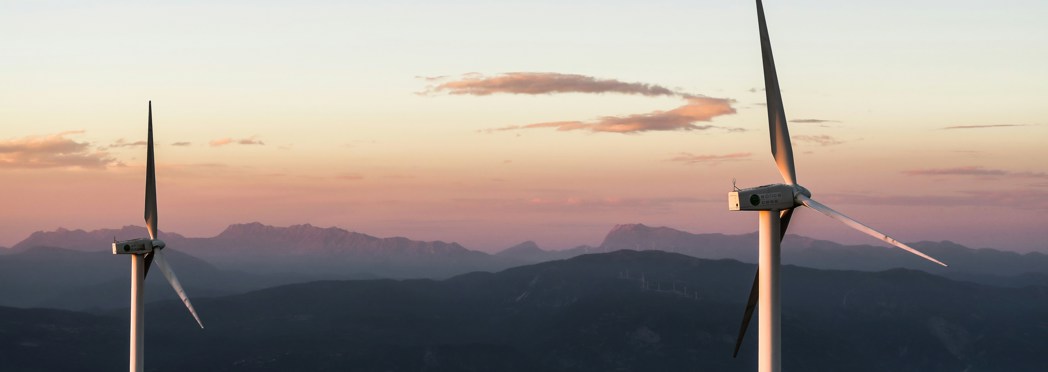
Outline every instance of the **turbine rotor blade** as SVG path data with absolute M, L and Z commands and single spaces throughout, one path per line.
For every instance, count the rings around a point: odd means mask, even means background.
M 948 266 L 940 261 L 900 242 L 893 238 L 859 222 L 803 195 L 796 196 L 804 205 L 816 210 L 857 230 L 921 257 L 945 267 Z
M 162 249 L 153 252 L 155 262 L 160 270 L 171 286 L 178 295 L 201 328 L 204 328 L 203 324 L 176 276 L 162 253 Z
M 151 100 L 149 104 L 148 129 L 147 150 L 146 186 L 145 207 L 144 216 L 148 231 L 151 239 L 157 239 L 157 212 L 156 189 L 153 139 L 152 132 L 152 123 Z
M 753 283 L 745 309 L 744 314 L 733 353 L 733 358 L 737 357 L 739 351 L 753 314 L 755 308 L 756 308 L 759 297 L 759 271 L 755 273 L 755 274 Z
M 144 255 L 145 262 L 144 263 L 143 277 L 147 277 L 149 270 L 150 267 L 154 258 L 154 252 L 149 252 Z
M 780 243 L 784 239 L 790 221 L 795 208 L 791 208 L 780 211 Z
M 777 78 L 765 17 L 761 0 L 757 0 L 759 28 L 765 82 L 766 100 L 771 142 L 771 151 L 777 166 L 784 180 L 788 184 L 793 185 L 797 183 L 792 146 L 784 111 L 779 84 Z

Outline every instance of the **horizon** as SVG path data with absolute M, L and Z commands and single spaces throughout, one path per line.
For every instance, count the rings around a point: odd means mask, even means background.
M 466 249 L 493 255 L 525 243 L 533 243 L 542 250 L 550 252 L 571 250 L 575 248 L 586 247 L 598 248 L 603 246 L 608 236 L 614 231 L 624 226 L 642 226 L 652 229 L 669 229 L 693 235 L 719 234 L 726 236 L 733 236 L 756 235 L 759 231 L 744 232 L 736 234 L 714 233 L 701 233 L 688 231 L 666 226 L 649 225 L 641 223 L 627 223 L 611 225 L 601 236 L 596 243 L 571 246 L 555 246 L 545 245 L 534 239 L 528 239 L 502 247 L 476 247 L 463 244 L 455 240 L 444 241 L 440 240 L 429 241 L 402 235 L 377 235 L 362 231 L 358 231 L 338 226 L 319 226 L 307 223 L 278 226 L 256 221 L 230 224 L 222 230 L 215 234 L 204 236 L 187 235 L 176 231 L 166 232 L 161 230 L 159 239 L 163 240 L 163 234 L 168 233 L 179 235 L 183 238 L 196 239 L 209 239 L 217 237 L 233 226 L 253 225 L 258 224 L 262 226 L 283 229 L 301 226 L 307 226 L 322 230 L 335 229 L 367 235 L 378 239 L 397 238 L 406 238 L 413 241 L 434 242 L 440 242 L 459 245 Z M 45 230 L 37 231 L 9 246 L 0 246 L 0 248 L 13 249 L 14 246 L 30 239 L 33 234 L 42 233 L 47 234 L 65 231 L 91 233 L 106 230 L 121 230 L 132 228 L 146 230 L 146 226 L 132 224 L 119 227 L 113 227 L 87 230 L 83 229 L 61 227 L 51 230 Z M 839 244 L 845 246 L 875 246 L 894 250 L 891 246 L 877 241 L 871 242 L 847 243 L 817 238 L 791 232 L 786 236 L 794 236 L 805 239 L 809 239 Z M 1028 253 L 1046 253 L 1038 250 L 1026 251 L 1014 251 L 1004 250 L 987 247 L 973 247 L 959 244 L 963 247 L 974 250 L 986 249 L 1023 254 Z M 951 240 L 935 241 L 924 240 L 903 243 L 911 244 L 924 242 L 933 243 L 945 243 L 960 244 Z M 116 236 L 117 241 L 134 237 Z M 102 252 L 110 247 L 101 247 Z
M 696 233 L 751 234 L 757 216 L 727 211 L 725 199 L 735 177 L 742 188 L 780 181 L 769 151 L 756 17 L 750 2 L 569 4 L 547 3 L 423 3 L 345 4 L 314 2 L 292 4 L 190 3 L 152 5 L 111 2 L 57 6 L 32 2 L 11 3 L 0 14 L 0 30 L 20 38 L 3 41 L 9 86 L 0 113 L 8 124 L 0 132 L 0 189 L 7 213 L 0 217 L 0 246 L 10 247 L 33 233 L 62 227 L 87 230 L 141 224 L 146 102 L 153 101 L 161 227 L 188 236 L 215 236 L 233 221 L 256 221 L 275 226 L 306 224 L 337 227 L 370 235 L 446 241 L 487 252 L 531 240 L 546 248 L 595 244 L 614 224 L 639 223 Z M 918 10 L 902 2 L 765 4 L 782 92 L 795 148 L 799 181 L 828 205 L 902 241 L 951 241 L 973 248 L 1048 253 L 1048 167 L 1042 162 L 1048 130 L 1040 92 L 1048 83 L 1048 34 L 1037 15 L 1048 13 L 1047 3 L 1031 1 L 990 4 L 940 1 Z M 789 233 L 847 244 L 882 244 L 807 209 L 796 214 Z

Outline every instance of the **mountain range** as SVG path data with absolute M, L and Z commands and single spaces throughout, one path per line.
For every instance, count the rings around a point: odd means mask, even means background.
M 650 227 L 638 223 L 613 226 L 599 246 L 584 246 L 563 250 L 544 250 L 530 240 L 492 255 L 466 248 L 456 243 L 417 241 L 402 237 L 382 238 L 332 227 L 324 228 L 306 224 L 281 227 L 252 223 L 233 225 L 211 238 L 191 238 L 165 231 L 159 235 L 170 248 L 166 251 L 192 297 L 229 295 L 278 285 L 311 281 L 380 278 L 443 278 L 475 271 L 493 272 L 520 265 L 563 259 L 589 253 L 604 253 L 624 249 L 674 252 L 700 258 L 737 260 L 751 263 L 756 261 L 756 235 L 695 234 L 664 227 Z M 113 240 L 148 236 L 143 227 L 130 226 L 90 231 L 61 229 L 33 233 L 0 256 L 0 306 L 43 307 L 77 310 L 101 309 L 126 306 L 128 262 L 114 258 L 109 249 Z M 999 286 L 1020 287 L 1030 285 L 1048 285 L 1048 256 L 1041 253 L 1020 254 L 989 249 L 972 249 L 949 242 L 917 242 L 912 245 L 952 265 L 944 269 L 895 248 L 863 245 L 851 246 L 789 234 L 783 242 L 783 263 L 815 268 L 873 271 L 901 268 L 915 269 L 954 279 Z M 161 280 L 147 277 L 147 301 L 171 299 L 174 295 Z
M 737 360 L 730 355 L 755 266 L 733 260 L 707 260 L 669 252 L 623 250 L 517 267 L 493 273 L 476 272 L 443 279 L 321 281 L 286 285 L 229 296 L 193 298 L 207 328 L 200 330 L 177 300 L 147 304 L 146 367 L 149 371 L 213 370 L 218 371 L 354 370 L 359 371 L 750 371 L 756 367 L 756 332 L 752 329 Z M 898 269 L 875 272 L 823 270 L 787 265 L 782 268 L 784 371 L 1048 371 L 1048 286 L 1009 288 L 951 280 L 916 270 Z M 57 310 L 0 308 L 0 357 L 5 371 L 112 370 L 126 368 L 127 308 L 92 314 Z

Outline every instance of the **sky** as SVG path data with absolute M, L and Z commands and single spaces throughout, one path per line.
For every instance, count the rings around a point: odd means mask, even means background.
M 756 230 L 756 213 L 727 211 L 727 191 L 782 181 L 770 155 L 755 7 L 751 1 L 95 1 L 12 1 L 0 2 L 0 246 L 11 246 L 38 230 L 111 228 L 142 223 L 147 102 L 153 101 L 160 230 L 191 236 L 214 236 L 232 223 L 333 226 L 374 235 L 458 242 L 471 249 L 493 252 L 530 239 L 551 250 L 598 243 L 614 224 L 641 223 L 700 233 L 748 233 Z M 1048 1 L 795 1 L 768 0 L 765 8 L 800 181 L 819 201 L 905 242 L 949 240 L 972 247 L 1048 252 L 1048 104 L 1048 25 Z M 881 244 L 811 210 L 801 210 L 790 225 L 790 232 L 847 243 Z

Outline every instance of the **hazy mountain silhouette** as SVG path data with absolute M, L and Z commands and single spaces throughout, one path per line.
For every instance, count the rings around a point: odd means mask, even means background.
M 782 244 L 782 263 L 815 268 L 873 271 L 901 268 L 917 269 L 960 280 L 965 280 L 988 284 L 1013 286 L 1034 285 L 1048 285 L 1048 255 L 1036 252 L 1023 254 L 991 249 L 971 249 L 949 241 L 937 242 L 915 242 L 912 246 L 950 265 L 945 268 L 928 262 L 923 259 L 893 247 L 866 245 L 847 245 L 795 235 L 787 235 Z M 665 227 L 651 227 L 640 224 L 616 225 L 607 235 L 597 251 L 606 252 L 622 249 L 645 250 L 658 250 L 680 253 L 701 258 L 722 259 L 727 258 L 755 264 L 757 257 L 757 233 L 737 235 L 714 234 L 694 234 Z M 553 255 L 550 259 L 560 258 Z
M 92 252 L 103 251 L 111 251 L 111 244 L 114 239 L 123 240 L 137 238 L 150 237 L 145 227 L 128 225 L 118 229 L 102 229 L 87 231 L 80 229 L 71 230 L 63 228 L 59 228 L 54 231 L 38 231 L 33 233 L 27 238 L 11 247 L 12 252 L 21 252 L 36 247 L 59 247 L 72 250 Z M 160 238 L 169 243 L 180 243 L 184 237 L 178 234 L 161 232 Z
M 545 259 L 549 253 L 541 248 L 533 241 L 526 241 L 516 245 L 505 249 L 496 253 L 497 256 L 531 260 L 536 259 Z
M 199 330 L 181 304 L 175 301 L 148 305 L 146 368 L 153 371 L 218 370 L 235 371 L 338 370 L 383 371 L 675 371 L 688 370 L 747 371 L 755 369 L 755 331 L 751 331 L 738 360 L 730 356 L 754 266 L 731 260 L 707 260 L 658 251 L 617 251 L 514 268 L 496 273 L 473 273 L 442 280 L 400 280 L 328 281 L 290 285 L 225 297 L 193 299 L 208 329 Z M 1048 287 L 1003 288 L 949 280 L 918 271 L 900 269 L 878 272 L 816 270 L 787 265 L 782 270 L 784 370 L 825 371 L 1048 371 L 1048 331 L 1043 314 L 1048 314 Z M 0 357 L 6 370 L 110 370 L 126 368 L 126 308 L 106 316 L 40 310 L 0 309 Z
M 445 277 L 475 270 L 494 270 L 509 267 L 520 262 L 494 257 L 482 252 L 469 250 L 456 243 L 417 241 L 402 237 L 381 238 L 337 228 L 320 228 L 308 224 L 285 227 L 277 227 L 254 223 L 231 225 L 217 236 L 208 238 L 187 238 L 179 234 L 162 232 L 158 236 L 175 250 L 196 256 L 223 268 L 259 273 L 308 274 L 315 278 L 351 278 L 364 276 L 402 278 L 417 277 Z M 87 251 L 109 251 L 114 236 L 121 240 L 148 235 L 143 227 L 127 226 L 119 230 L 105 229 L 92 231 L 60 229 L 48 232 L 37 232 L 13 247 L 14 252 L 24 251 L 36 246 L 48 246 Z
M 496 271 L 516 265 L 562 259 L 589 253 L 609 252 L 622 249 L 671 251 L 701 258 L 719 259 L 728 258 L 746 262 L 756 262 L 756 235 L 694 234 L 669 228 L 630 224 L 614 226 L 598 247 L 582 246 L 566 250 L 544 250 L 530 240 L 492 255 L 470 250 L 455 243 L 417 241 L 401 237 L 381 238 L 342 229 L 299 225 L 280 227 L 251 223 L 234 225 L 212 238 L 188 238 L 178 234 L 160 232 L 170 249 L 166 249 L 189 292 L 194 297 L 227 295 L 276 285 L 325 279 L 398 278 L 442 278 L 473 271 Z M 129 269 L 127 261 L 109 254 L 112 238 L 125 239 L 149 235 L 143 227 L 128 227 L 90 231 L 61 229 L 34 233 L 0 257 L 0 306 L 39 306 L 77 310 L 126 306 Z M 950 264 L 946 269 L 892 247 L 862 245 L 850 246 L 788 234 L 783 243 L 783 263 L 816 268 L 874 271 L 896 268 L 918 269 L 955 279 L 1002 286 L 1048 285 L 1048 256 L 1040 253 L 1021 254 L 987 249 L 972 249 L 949 242 L 919 242 L 912 245 Z M 160 280 L 149 279 L 147 301 L 173 298 L 173 292 Z
M 278 227 L 253 223 L 232 225 L 214 238 L 187 238 L 178 234 L 161 232 L 159 236 L 169 247 L 165 252 L 190 295 L 194 297 L 226 295 L 283 284 L 326 279 L 354 279 L 388 277 L 445 277 L 477 270 L 496 270 L 522 263 L 466 249 L 455 243 L 413 241 L 406 238 L 380 238 L 335 228 L 320 228 L 309 225 Z M 103 229 L 91 231 L 62 229 L 34 233 L 0 257 L 0 306 L 47 307 L 77 310 L 122 307 L 127 305 L 129 279 L 129 259 L 111 255 L 111 241 L 149 236 L 144 227 L 126 226 L 120 229 Z M 150 275 L 147 279 L 146 302 L 173 298 L 174 294 L 164 281 Z
M 130 260 L 122 256 L 115 256 L 109 252 L 85 252 L 53 247 L 37 247 L 0 257 L 0 305 L 6 306 L 55 308 L 81 310 L 120 307 L 126 307 L 129 299 Z M 165 250 L 166 257 L 176 269 L 184 287 L 193 297 L 226 295 L 288 283 L 315 280 L 315 277 L 300 275 L 293 276 L 261 275 L 218 269 L 203 260 L 175 250 Z M 156 301 L 176 298 L 175 294 L 158 271 L 150 271 L 146 279 L 146 301 Z

